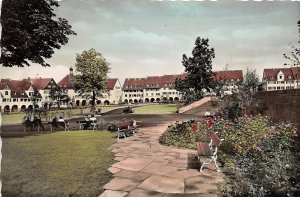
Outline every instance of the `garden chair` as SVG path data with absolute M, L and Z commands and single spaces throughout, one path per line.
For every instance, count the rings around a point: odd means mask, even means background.
M 217 158 L 218 148 L 221 144 L 224 139 L 219 139 L 215 132 L 210 132 L 210 139 L 211 137 L 210 143 L 202 142 L 198 142 L 197 141 L 196 146 L 198 153 L 198 157 L 203 156 L 209 157 L 208 159 L 204 160 L 199 170 L 201 173 L 203 170 L 204 165 L 211 164 L 209 163 L 214 162 L 215 165 L 218 173 L 220 170 L 217 164 Z

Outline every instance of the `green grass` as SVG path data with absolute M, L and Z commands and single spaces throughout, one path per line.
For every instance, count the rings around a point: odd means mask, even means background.
M 175 113 L 177 108 L 177 105 L 175 104 L 156 104 L 154 105 L 149 105 L 138 107 L 133 109 L 134 113 L 139 114 L 164 114 Z
M 64 196 L 97 197 L 102 191 L 101 187 L 111 179 L 111 174 L 106 170 L 112 162 L 113 155 L 108 149 L 109 145 L 113 143 L 115 139 L 112 133 L 105 131 L 101 132 L 87 131 L 70 131 L 66 132 L 59 132 L 37 136 L 33 136 L 21 138 L 3 138 L 2 153 L 2 170 L 1 168 L 2 192 L 3 196 L 24 196 L 28 197 L 43 196 L 59 197 Z

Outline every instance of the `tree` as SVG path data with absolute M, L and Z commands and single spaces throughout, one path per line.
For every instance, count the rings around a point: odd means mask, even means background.
M 242 88 L 243 92 L 248 93 L 254 93 L 257 89 L 260 84 L 258 74 L 257 76 L 256 70 L 251 71 L 248 69 L 247 69 L 243 82 L 241 86 L 241 90 Z
M 187 100 L 187 102 L 190 102 L 201 99 L 203 96 L 203 92 L 204 90 L 209 92 L 214 89 L 215 85 L 213 78 L 214 74 L 212 71 L 212 60 L 215 56 L 214 49 L 209 47 L 208 43 L 210 39 L 203 39 L 198 36 L 195 42 L 195 46 L 192 52 L 192 57 L 187 57 L 187 55 L 183 54 L 183 58 L 182 63 L 185 68 L 185 72 L 189 75 L 184 79 L 176 79 L 175 86 L 176 90 L 180 91 Z
M 58 108 L 60 109 L 60 106 L 62 101 L 69 102 L 70 100 L 69 96 L 62 90 L 64 89 L 61 89 L 58 87 L 51 89 L 49 93 L 49 96 L 52 100 L 57 101 Z
M 292 49 L 292 51 L 290 55 L 283 54 L 284 58 L 290 61 L 290 63 L 285 63 L 284 65 L 296 66 L 299 67 L 300 63 L 300 49 L 299 45 L 297 46 L 293 45 L 295 44 L 290 43 L 290 45 Z M 300 36 L 300 21 L 298 21 L 299 34 L 299 38 Z M 298 43 L 300 43 L 300 39 L 299 39 Z
M 51 58 L 54 53 L 54 49 L 60 49 L 62 45 L 68 44 L 68 35 L 76 35 L 76 33 L 71 30 L 71 25 L 69 25 L 67 20 L 62 18 L 55 19 L 56 16 L 52 7 L 58 7 L 59 5 L 57 0 L 2 0 L 1 16 L 2 34 L 0 45 L 1 43 L 1 52 L 0 63 L 2 66 L 9 67 L 17 66 L 19 67 L 30 66 L 28 60 L 33 63 L 37 63 L 43 66 L 51 66 L 45 62 L 44 58 Z
M 86 98 L 92 98 L 91 112 L 95 110 L 95 105 L 96 97 L 102 95 L 104 90 L 105 92 L 108 79 L 107 74 L 109 70 L 109 64 L 103 56 L 94 49 L 89 49 L 91 50 L 84 51 L 80 54 L 77 54 L 75 68 L 75 74 L 72 78 L 76 90 L 81 95 Z

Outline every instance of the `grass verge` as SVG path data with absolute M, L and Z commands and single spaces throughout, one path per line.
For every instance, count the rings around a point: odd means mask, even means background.
M 154 105 L 149 105 L 138 107 L 133 109 L 135 114 L 164 114 L 175 113 L 177 109 L 177 104 L 156 104 Z
M 108 148 L 114 141 L 114 135 L 106 131 L 102 132 L 84 131 L 69 131 L 67 132 L 59 132 L 38 136 L 32 136 L 21 138 L 4 138 L 2 148 L 2 171 L 1 175 L 2 185 L 2 194 L 7 197 L 12 196 L 25 196 L 29 197 L 42 196 L 50 196 L 54 197 L 69 196 L 85 196 L 89 197 L 98 196 L 102 191 L 102 186 L 111 179 L 111 174 L 106 170 L 112 162 L 113 155 Z

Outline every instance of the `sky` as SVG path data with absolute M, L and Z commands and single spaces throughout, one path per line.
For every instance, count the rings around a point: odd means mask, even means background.
M 183 53 L 190 56 L 197 37 L 208 38 L 210 47 L 215 49 L 215 57 L 213 61 L 213 71 L 224 70 L 226 65 L 229 70 L 241 69 L 245 72 L 247 68 L 256 70 L 261 77 L 264 68 L 275 68 L 282 67 L 288 60 L 284 59 L 283 54 L 291 51 L 289 43 L 297 43 L 299 39 L 299 34 L 296 21 L 300 20 L 300 2 L 285 1 L 281 2 L 267 1 L 260 2 L 254 1 L 245 2 L 241 1 L 165 1 L 137 0 L 133 1 L 107 0 L 60 0 L 60 7 L 55 9 L 57 16 L 67 19 L 78 36 L 70 36 L 69 43 L 56 50 L 52 58 L 46 60 L 52 67 L 44 67 L 33 64 L 29 67 L 19 68 L 20 67 L 8 68 L 0 67 L 0 78 L 20 79 L 30 77 L 52 77 L 58 82 L 69 72 L 69 68 L 75 64 L 76 54 L 93 47 L 104 56 L 110 64 L 111 69 L 108 77 L 120 78 L 121 84 L 125 78 L 170 74 L 177 74 L 185 72 L 181 62 Z

